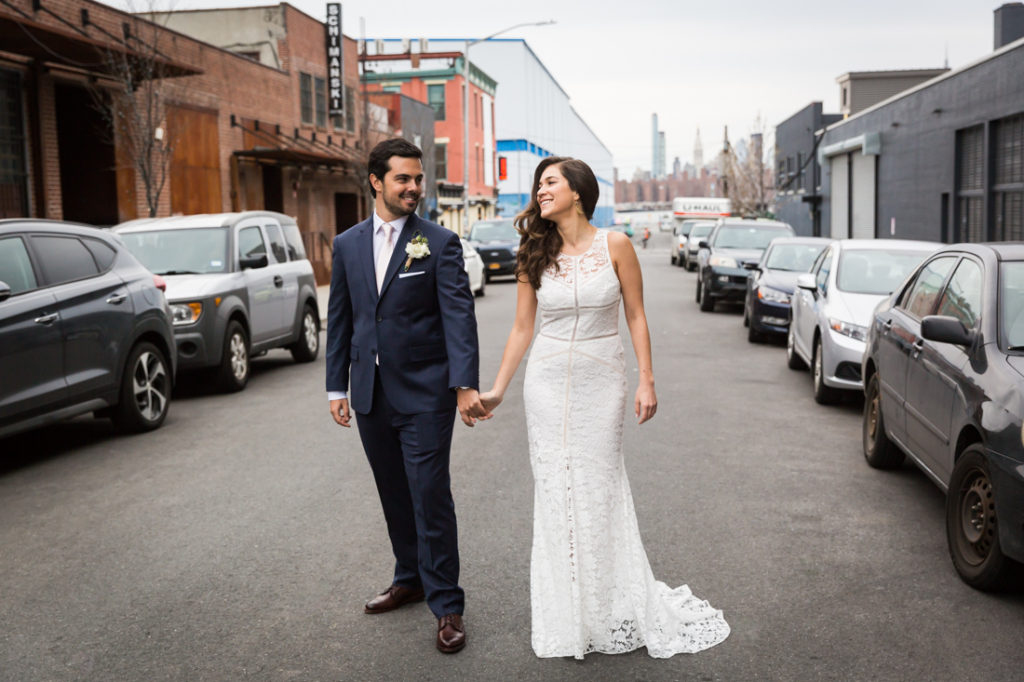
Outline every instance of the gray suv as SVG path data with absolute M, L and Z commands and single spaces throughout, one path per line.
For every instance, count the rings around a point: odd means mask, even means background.
M 175 372 L 174 341 L 161 278 L 146 270 L 113 235 L 93 227 L 36 219 L 0 220 L 0 437 L 90 412 L 112 418 L 118 429 L 133 433 L 159 428 L 167 416 Z
M 319 315 L 313 269 L 305 254 L 298 226 L 290 216 L 268 211 L 249 211 L 237 213 L 212 214 L 133 220 L 113 228 L 130 251 L 148 268 L 166 279 L 179 363 L 183 370 L 214 368 L 218 386 L 226 392 L 244 389 L 250 376 L 250 357 L 276 347 L 288 348 L 297 362 L 313 362 L 319 351 Z

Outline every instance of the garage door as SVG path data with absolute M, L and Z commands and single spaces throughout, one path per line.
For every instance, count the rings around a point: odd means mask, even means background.
M 850 181 L 849 164 L 850 154 L 841 154 L 831 158 L 831 238 L 841 239 L 850 237 L 849 220 L 849 195 Z
M 850 155 L 852 160 L 852 195 L 851 199 L 852 215 L 852 237 L 870 239 L 876 237 L 875 226 L 875 176 L 876 156 L 856 152 Z

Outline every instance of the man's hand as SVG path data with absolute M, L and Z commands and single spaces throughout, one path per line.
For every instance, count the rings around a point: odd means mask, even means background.
M 349 410 L 349 401 L 346 399 L 338 399 L 329 401 L 331 415 L 336 423 L 344 427 L 351 427 L 350 422 L 351 418 Z
M 457 389 L 458 410 L 464 423 L 469 427 L 473 427 L 478 420 L 484 420 L 489 419 L 493 416 L 489 410 L 481 403 L 479 392 L 475 389 Z

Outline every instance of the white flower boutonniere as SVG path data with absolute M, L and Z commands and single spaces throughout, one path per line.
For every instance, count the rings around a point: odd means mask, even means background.
M 428 240 L 417 230 L 414 234 L 405 249 L 408 256 L 404 265 L 403 272 L 408 271 L 414 259 L 421 259 L 426 257 L 431 254 L 428 245 Z

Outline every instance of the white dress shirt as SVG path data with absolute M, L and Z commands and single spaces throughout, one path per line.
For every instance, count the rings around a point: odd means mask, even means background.
M 399 237 L 409 216 L 402 216 L 396 219 L 389 221 L 384 221 L 375 211 L 372 216 L 373 224 L 373 254 L 374 258 L 373 262 L 376 263 L 381 250 L 385 245 L 386 240 L 382 226 L 387 222 L 392 226 L 393 230 L 392 238 L 393 244 L 397 245 Z M 328 400 L 347 399 L 347 391 L 328 391 Z

